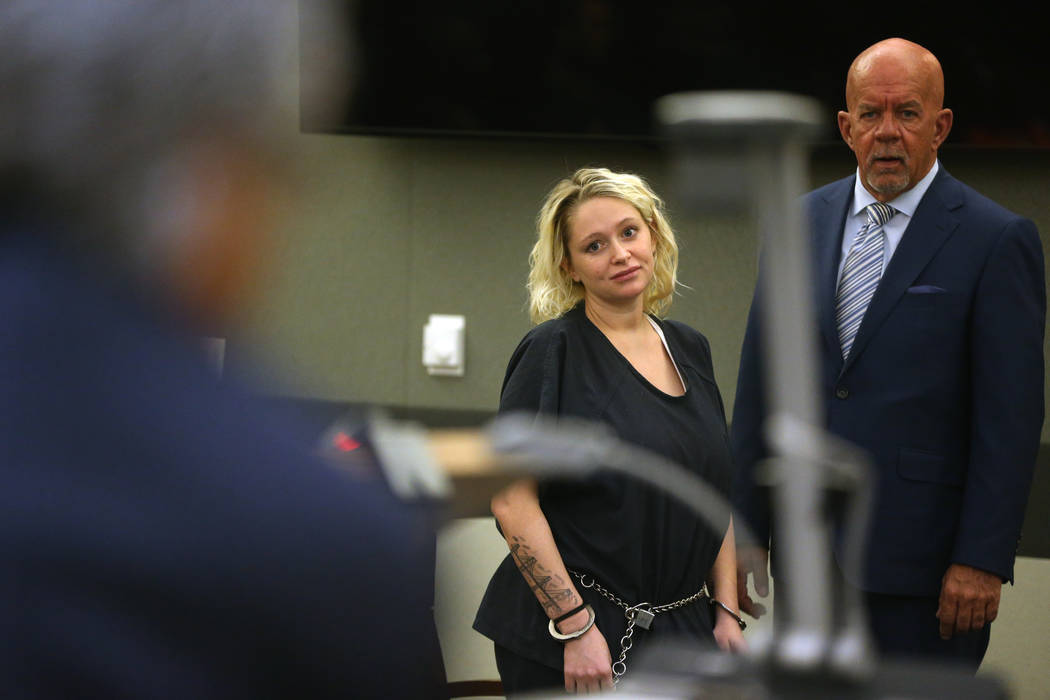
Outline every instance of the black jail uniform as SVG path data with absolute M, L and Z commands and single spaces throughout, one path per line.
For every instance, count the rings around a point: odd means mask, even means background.
M 731 480 L 731 463 L 723 404 L 714 379 L 709 343 L 704 336 L 682 323 L 657 320 L 687 389 L 683 396 L 669 396 L 648 383 L 586 316 L 582 302 L 561 317 L 532 328 L 511 356 L 501 393 L 500 412 L 519 411 L 577 417 L 604 422 L 625 442 L 635 444 L 675 461 L 728 496 Z M 729 521 L 715 534 L 680 500 L 629 477 L 603 471 L 584 481 L 544 480 L 538 486 L 539 500 L 566 568 L 592 575 L 596 581 L 631 605 L 642 602 L 660 606 L 694 594 L 702 586 L 719 551 Z M 474 628 L 510 652 L 556 669 L 563 669 L 563 646 L 549 635 L 548 618 L 509 554 L 491 578 L 475 619 Z M 713 646 L 713 614 L 704 600 L 657 616 L 648 632 L 636 627 L 632 655 L 656 635 L 680 635 Z M 623 610 L 574 579 L 577 590 L 595 608 L 597 625 L 606 638 L 614 663 L 619 655 L 626 622 Z

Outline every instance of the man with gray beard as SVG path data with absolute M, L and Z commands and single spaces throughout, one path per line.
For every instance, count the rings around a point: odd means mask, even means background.
M 855 58 L 846 81 L 846 110 L 837 113 L 841 136 L 857 157 L 857 174 L 807 194 L 802 204 L 813 236 L 820 335 L 819 382 L 828 430 L 868 450 L 874 464 L 874 502 L 862 572 L 847 575 L 847 584 L 863 591 L 875 640 L 883 653 L 959 663 L 975 670 L 985 654 L 1003 583 L 1010 580 L 1043 422 L 1043 337 L 1046 307 L 1043 254 L 1033 222 L 1006 210 L 949 175 L 936 156 L 952 125 L 953 113 L 944 107 L 944 76 L 935 55 L 917 44 L 897 38 L 878 42 Z M 734 493 L 735 505 L 759 540 L 738 547 L 738 584 L 742 609 L 757 616 L 761 607 L 746 594 L 747 576 L 752 575 L 758 595 L 766 595 L 771 522 L 768 498 L 754 480 L 755 465 L 765 456 L 762 375 L 756 307 L 763 302 L 758 295 L 744 340 L 731 437 L 739 471 Z M 843 562 L 842 541 L 836 542 L 835 559 Z M 806 584 L 777 578 L 778 587 Z

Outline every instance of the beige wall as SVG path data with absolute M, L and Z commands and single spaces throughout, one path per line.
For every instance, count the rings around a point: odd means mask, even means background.
M 685 283 L 670 315 L 696 327 L 711 339 L 717 379 L 729 409 L 733 401 L 738 355 L 755 276 L 756 235 L 747 217 L 690 217 L 672 194 L 666 154 L 655 147 L 618 142 L 528 141 L 365 137 L 307 134 L 297 137 L 302 177 L 294 210 L 285 223 L 269 284 L 248 332 L 231 343 L 231 365 L 245 347 L 266 348 L 289 373 L 276 392 L 316 398 L 363 401 L 410 407 L 490 410 L 495 407 L 506 360 L 528 326 L 524 286 L 536 212 L 550 186 L 577 167 L 592 164 L 639 172 L 667 199 L 681 246 L 680 279 Z M 941 159 L 952 173 L 1036 221 L 1050 251 L 1050 152 L 949 151 Z M 430 377 L 421 364 L 422 327 L 431 312 L 466 315 L 467 369 L 464 378 Z M 812 180 L 815 185 L 852 172 L 851 154 L 843 145 L 822 146 L 813 157 Z
M 620 144 L 371 138 L 307 135 L 300 138 L 304 177 L 297 211 L 286 228 L 270 288 L 259 306 L 251 332 L 252 346 L 268 348 L 295 375 L 288 393 L 320 398 L 356 400 L 415 407 L 494 409 L 507 357 L 528 327 L 524 286 L 535 215 L 549 187 L 580 165 L 599 164 L 643 173 L 661 193 L 668 190 L 664 155 L 654 148 Z M 754 274 L 755 235 L 741 220 L 700 221 L 686 216 L 672 200 L 671 211 L 682 246 L 680 277 L 685 284 L 671 314 L 707 332 L 713 342 L 718 379 L 731 394 Z M 466 315 L 467 371 L 462 379 L 428 377 L 420 361 L 422 327 L 431 312 Z

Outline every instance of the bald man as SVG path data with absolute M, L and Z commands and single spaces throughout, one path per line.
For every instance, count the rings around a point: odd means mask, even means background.
M 873 457 L 875 494 L 863 571 L 846 582 L 864 591 L 874 635 L 883 654 L 931 658 L 978 667 L 988 645 L 990 624 L 997 615 L 1002 583 L 1010 580 L 1043 421 L 1043 334 L 1046 308 L 1043 257 L 1037 227 L 953 178 L 938 161 L 938 150 L 951 130 L 953 113 L 944 107 L 944 76 L 936 56 L 917 44 L 894 37 L 869 47 L 852 62 L 846 82 L 846 110 L 837 114 L 841 135 L 856 157 L 856 173 L 809 193 L 803 200 L 815 256 L 820 351 L 820 390 L 829 430 L 865 448 Z M 735 502 L 760 541 L 743 545 L 738 555 L 741 606 L 756 616 L 763 610 L 746 589 L 749 574 L 760 597 L 766 595 L 770 513 L 767 496 L 753 481 L 754 464 L 765 456 L 759 334 L 755 297 L 743 346 L 731 437 L 739 468 Z M 834 556 L 842 561 L 841 541 Z

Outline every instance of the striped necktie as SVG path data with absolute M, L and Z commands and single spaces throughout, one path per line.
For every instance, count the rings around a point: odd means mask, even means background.
M 836 317 L 843 358 L 847 359 L 864 316 L 882 275 L 885 241 L 883 225 L 897 213 L 891 206 L 877 202 L 864 208 L 869 220 L 858 233 L 848 253 L 838 286 Z

